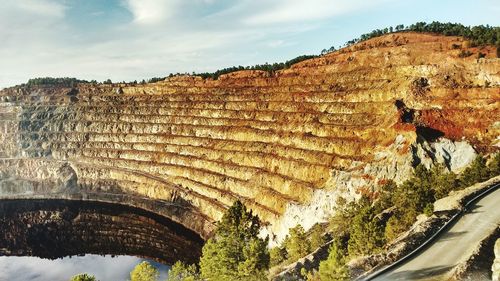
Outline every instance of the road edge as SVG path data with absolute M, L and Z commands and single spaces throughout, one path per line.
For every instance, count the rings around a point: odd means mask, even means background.
M 465 213 L 467 212 L 469 206 L 477 201 L 495 190 L 500 186 L 500 182 L 496 182 L 491 185 L 487 188 L 479 192 L 475 196 L 473 192 L 470 196 L 474 196 L 470 199 L 467 199 L 467 196 L 463 199 L 467 201 L 465 202 L 459 212 L 455 214 L 442 226 L 432 235 L 419 246 L 409 253 L 398 260 L 364 277 L 359 277 L 354 280 L 361 281 L 368 281 L 373 279 L 402 264 L 410 259 L 418 253 L 435 240 L 437 236 L 447 229 L 461 217 Z

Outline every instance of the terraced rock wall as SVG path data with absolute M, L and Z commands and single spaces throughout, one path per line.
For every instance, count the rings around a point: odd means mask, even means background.
M 124 194 L 157 202 L 171 202 L 191 208 L 198 216 L 176 217 L 181 223 L 207 237 L 226 208 L 239 198 L 268 224 L 268 231 L 282 238 L 289 228 L 300 222 L 307 228 L 330 214 L 339 196 L 352 200 L 364 193 L 375 194 L 381 184 L 388 180 L 402 181 L 410 176 L 414 164 L 442 162 L 454 170 L 460 170 L 474 158 L 477 151 L 490 152 L 498 150 L 500 131 L 500 62 L 492 47 L 470 48 L 463 38 L 411 33 L 396 33 L 367 41 L 315 59 L 305 61 L 278 72 L 243 71 L 221 76 L 217 81 L 188 76 L 173 77 L 160 82 L 141 85 L 124 84 L 102 85 L 83 84 L 73 87 L 42 86 L 9 88 L 0 92 L 0 142 L 0 192 L 6 196 L 38 194 Z M 467 49 L 474 54 L 464 58 L 459 53 Z M 477 60 L 478 52 L 487 56 Z

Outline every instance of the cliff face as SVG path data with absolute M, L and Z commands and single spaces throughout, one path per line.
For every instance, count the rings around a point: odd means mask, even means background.
M 400 182 L 408 177 L 415 163 L 443 162 L 453 170 L 460 170 L 474 158 L 476 151 L 490 152 L 498 150 L 500 135 L 500 59 L 494 58 L 493 47 L 469 48 L 463 38 L 411 33 L 397 33 L 373 39 L 315 59 L 305 61 L 273 74 L 257 71 L 243 71 L 222 76 L 217 80 L 204 80 L 198 77 L 184 76 L 146 85 L 99 85 L 81 84 L 73 88 L 55 87 L 15 87 L 0 91 L 0 158 L 0 193 L 4 196 L 49 196 L 78 194 L 97 198 L 101 195 L 125 194 L 132 206 L 137 199 L 176 204 L 191 210 L 179 213 L 173 218 L 206 237 L 227 206 L 239 198 L 269 224 L 267 229 L 280 237 L 299 221 L 306 227 L 325 218 L 332 209 L 338 196 L 352 200 L 362 193 L 374 193 L 388 178 Z M 462 59 L 460 53 L 467 50 L 472 54 Z M 479 52 L 487 55 L 477 60 Z

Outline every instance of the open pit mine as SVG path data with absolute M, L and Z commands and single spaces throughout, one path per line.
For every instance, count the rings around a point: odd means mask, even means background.
M 17 86 L 0 91 L 0 198 L 4 200 L 80 200 L 133 207 L 164 217 L 191 234 L 179 247 L 208 238 L 226 209 L 239 198 L 265 222 L 265 231 L 275 241 L 282 240 L 289 228 L 299 223 L 306 228 L 326 219 L 332 212 L 338 197 L 354 200 L 363 194 L 376 193 L 386 180 L 401 182 L 409 177 L 416 164 L 444 163 L 450 170 L 459 171 L 471 162 L 477 154 L 498 151 L 500 144 L 500 62 L 493 47 L 473 48 L 465 38 L 407 32 L 392 34 L 368 40 L 326 55 L 298 63 L 287 69 L 271 73 L 260 71 L 241 71 L 223 75 L 214 80 L 193 76 L 175 76 L 156 83 L 138 84 L 78 84 L 73 87 L 53 86 Z M 472 54 L 466 57 L 459 55 L 465 50 Z

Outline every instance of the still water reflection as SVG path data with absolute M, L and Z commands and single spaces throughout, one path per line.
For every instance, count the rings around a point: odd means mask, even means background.
M 53 260 L 45 259 L 34 257 L 10 257 L 0 256 L 0 280 L 4 281 L 68 281 L 74 275 L 81 273 L 88 273 L 94 275 L 99 281 L 124 281 L 128 280 L 130 271 L 139 263 L 145 259 L 129 256 L 109 256 L 91 255 L 69 257 Z M 167 276 L 168 266 L 147 260 L 157 268 L 160 272 L 160 280 L 165 280 Z

